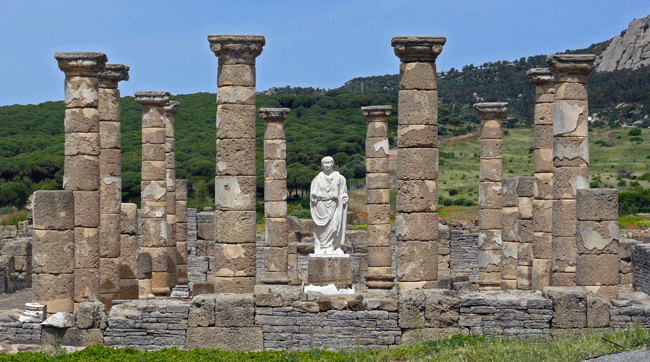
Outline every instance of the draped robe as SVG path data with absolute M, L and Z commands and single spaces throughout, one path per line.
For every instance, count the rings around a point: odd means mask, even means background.
M 345 242 L 345 235 L 347 220 L 347 212 L 348 204 L 343 199 L 348 197 L 346 179 L 336 171 L 332 171 L 329 176 L 322 171 L 312 180 L 311 185 L 310 208 L 311 214 L 316 226 L 314 230 L 315 247 L 314 254 L 341 254 L 344 252 L 340 249 Z

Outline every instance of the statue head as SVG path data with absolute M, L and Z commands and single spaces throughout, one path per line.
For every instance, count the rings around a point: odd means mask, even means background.
M 322 166 L 325 173 L 328 174 L 333 170 L 333 166 L 334 162 L 333 158 L 329 156 L 325 156 L 321 161 Z

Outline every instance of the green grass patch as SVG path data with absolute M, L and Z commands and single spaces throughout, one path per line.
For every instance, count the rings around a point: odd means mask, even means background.
M 645 218 L 640 216 L 626 216 L 618 218 L 618 223 L 620 228 L 650 228 L 650 219 Z

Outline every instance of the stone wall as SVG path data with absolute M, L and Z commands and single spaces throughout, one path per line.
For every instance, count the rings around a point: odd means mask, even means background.
M 650 295 L 650 244 L 638 244 L 634 246 L 633 252 L 634 278 L 634 283 L 637 291 L 640 291 Z
M 0 280 L 0 293 L 12 293 L 16 291 L 31 287 L 32 281 L 32 236 L 27 237 L 16 237 L 0 240 Z
M 41 340 L 41 331 L 42 327 L 40 323 L 24 323 L 17 321 L 16 322 L 6 323 L 0 323 L 0 343 L 25 344 L 38 344 Z
M 465 233 L 460 230 L 451 230 L 450 234 L 450 264 L 451 276 L 468 275 L 471 282 L 478 282 L 478 233 Z

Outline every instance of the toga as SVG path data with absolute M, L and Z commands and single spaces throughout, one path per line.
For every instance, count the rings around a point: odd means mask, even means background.
M 344 244 L 347 219 L 347 199 L 348 201 L 346 178 L 336 171 L 332 171 L 328 176 L 322 171 L 311 181 L 310 211 L 316 226 L 314 230 L 315 247 L 314 254 L 343 254 L 341 248 Z

